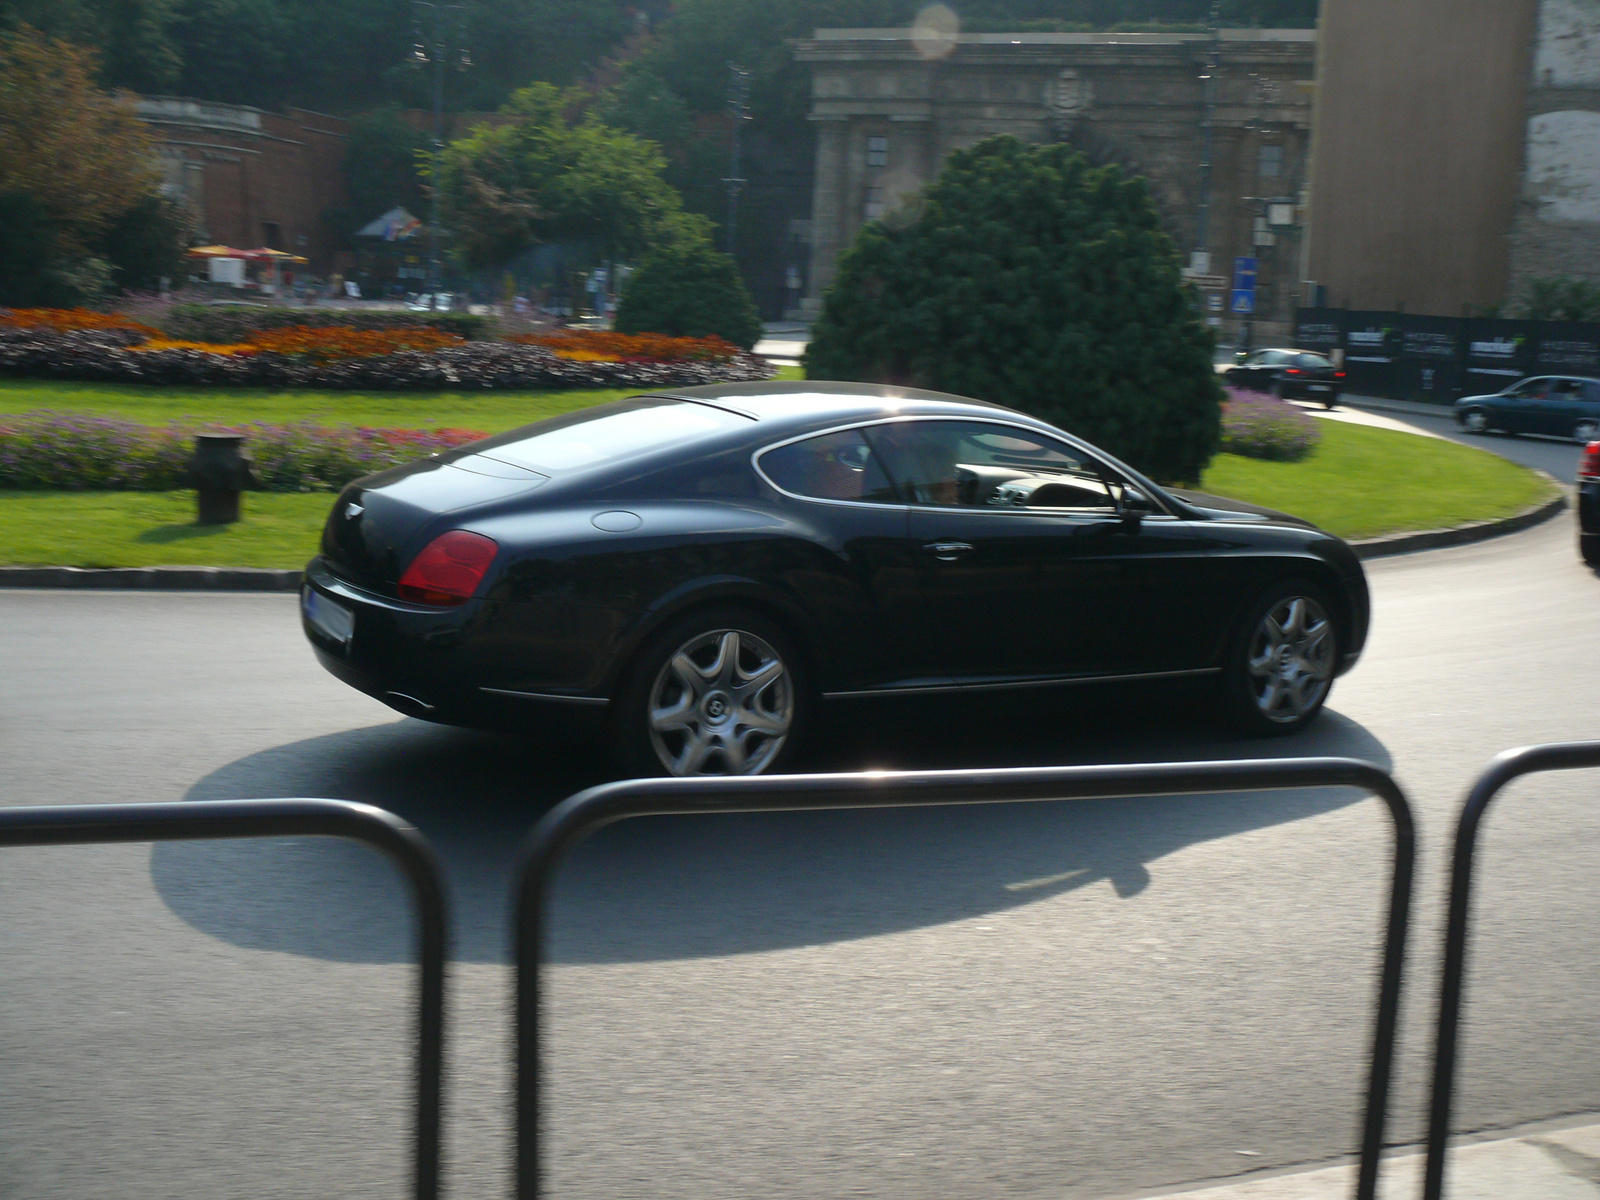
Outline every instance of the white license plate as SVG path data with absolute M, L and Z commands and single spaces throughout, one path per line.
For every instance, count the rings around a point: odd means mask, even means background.
M 1315 391 L 1329 391 L 1332 385 L 1322 384 L 1310 384 L 1310 390 Z
M 350 641 L 354 629 L 355 617 L 354 611 L 306 586 L 302 593 L 302 609 L 305 619 L 312 627 L 337 644 L 344 645 Z

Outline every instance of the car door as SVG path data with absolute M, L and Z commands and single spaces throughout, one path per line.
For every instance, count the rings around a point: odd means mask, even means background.
M 1541 409 L 1545 390 L 1550 382 L 1547 377 L 1533 377 L 1522 381 L 1501 393 L 1493 403 L 1497 416 L 1495 423 L 1510 432 L 1523 433 L 1543 432 L 1541 425 L 1546 418 Z
M 957 684 L 1021 682 L 1063 677 L 1136 674 L 1198 667 L 1208 648 L 1200 635 L 1205 605 L 1198 600 L 1209 565 L 1188 523 L 1154 508 L 1106 465 L 1081 448 L 1018 425 L 970 420 L 915 420 L 874 425 L 865 431 L 886 470 L 910 505 L 909 540 L 920 557 L 922 585 L 917 627 Z
M 1563 437 L 1572 437 L 1580 423 L 1586 419 L 1583 380 L 1555 377 L 1550 380 L 1548 392 L 1540 403 L 1541 427 L 1540 432 Z

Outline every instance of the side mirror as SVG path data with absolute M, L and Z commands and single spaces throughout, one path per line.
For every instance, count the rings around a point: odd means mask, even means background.
M 1143 517 L 1156 511 L 1154 503 L 1143 493 L 1134 487 L 1125 485 L 1122 489 L 1119 507 L 1119 513 L 1125 524 L 1137 526 Z

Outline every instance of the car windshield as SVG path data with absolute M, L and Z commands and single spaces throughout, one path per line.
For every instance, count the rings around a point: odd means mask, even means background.
M 490 458 L 548 474 L 587 469 L 635 458 L 645 453 L 677 447 L 724 431 L 750 425 L 752 419 L 723 409 L 684 401 L 665 399 L 636 399 L 603 406 L 546 422 L 474 446 L 474 451 Z

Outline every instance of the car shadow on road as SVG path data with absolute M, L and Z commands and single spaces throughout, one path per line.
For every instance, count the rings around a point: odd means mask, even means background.
M 993 913 L 1103 881 L 1127 897 L 1150 887 L 1149 864 L 1188 845 L 1324 814 L 1364 799 L 1350 788 L 1247 795 L 783 814 L 775 813 L 636 819 L 606 829 L 576 848 L 557 881 L 551 957 L 569 963 L 639 962 L 784 949 L 897 932 Z M 326 797 L 375 803 L 416 824 L 442 859 L 452 911 L 452 959 L 463 962 L 508 962 L 511 887 L 522 845 L 536 820 L 564 797 L 605 778 L 602 764 L 553 744 L 523 741 L 404 720 L 280 746 L 234 762 L 194 784 L 186 799 Z M 152 848 L 152 881 L 171 910 L 194 927 L 232 944 L 347 962 L 394 962 L 412 956 L 411 907 L 397 873 L 373 851 L 337 840 L 166 843 Z M 818 765 L 832 769 L 1004 766 L 1342 755 L 1391 766 L 1385 749 L 1364 727 L 1330 710 L 1307 732 L 1284 740 L 1232 740 L 1153 721 L 1077 717 L 1070 737 L 1004 719 L 953 746 L 945 729 L 908 722 L 891 737 L 876 724 L 870 745 L 835 730 Z

